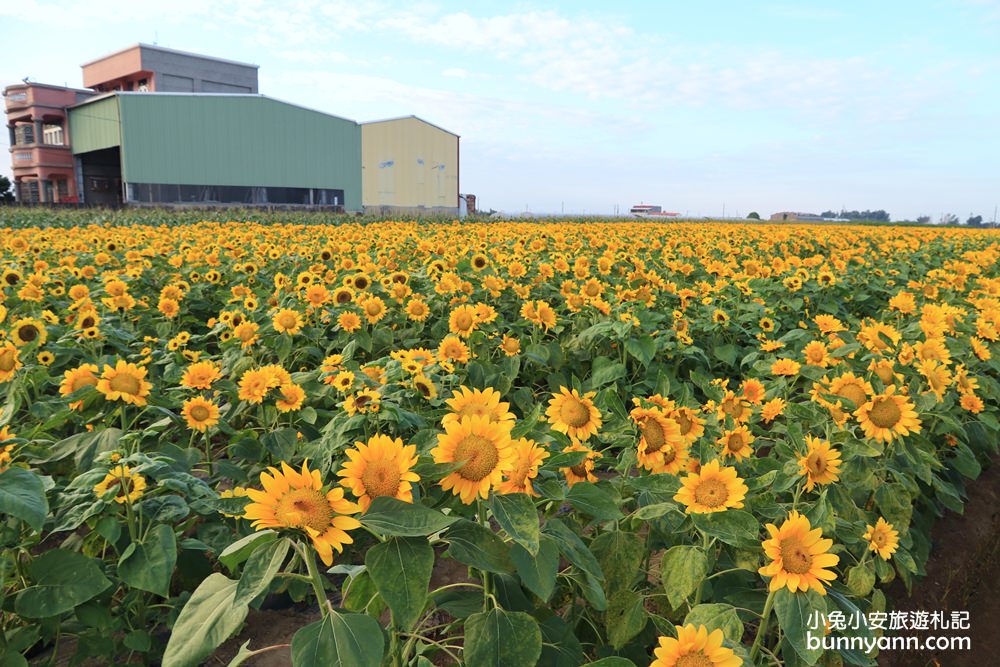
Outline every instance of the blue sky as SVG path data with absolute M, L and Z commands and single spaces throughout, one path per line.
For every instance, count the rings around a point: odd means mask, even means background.
M 293 1 L 288 2 L 176 0 L 166 3 L 109 0 L 71 1 L 20 0 L 0 6 L 5 55 L 0 64 L 0 86 L 27 76 L 40 82 L 81 85 L 79 64 L 140 41 L 259 64 L 261 93 L 362 121 L 414 113 L 462 135 L 462 191 L 476 193 L 485 207 L 508 211 L 609 213 L 642 201 L 694 216 L 769 214 L 778 210 L 887 209 L 895 219 L 977 213 L 989 220 L 1000 197 L 1000 0 L 912 0 L 908 2 L 623 2 L 569 1 L 544 3 Z

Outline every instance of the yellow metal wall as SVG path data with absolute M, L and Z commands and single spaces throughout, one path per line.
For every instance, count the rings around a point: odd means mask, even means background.
M 415 118 L 403 118 L 392 120 L 362 124 L 362 199 L 365 207 L 429 208 L 458 208 L 459 167 L 458 137 Z

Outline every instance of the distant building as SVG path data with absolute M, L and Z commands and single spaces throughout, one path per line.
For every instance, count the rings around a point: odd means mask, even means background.
M 362 147 L 363 201 L 366 210 L 380 213 L 401 212 L 415 213 L 434 212 L 457 215 L 459 211 L 459 135 L 444 129 L 415 116 L 404 117 L 361 123 Z
M 358 123 L 260 95 L 198 94 L 115 92 L 92 98 L 69 108 L 69 125 L 74 138 L 72 151 L 79 164 L 80 191 L 87 203 L 113 204 L 122 201 L 137 204 L 223 204 L 335 206 L 350 210 L 361 210 L 361 132 Z
M 78 202 L 74 160 L 70 147 L 70 136 L 67 124 L 67 108 L 94 95 L 91 91 L 27 82 L 9 86 L 4 91 L 5 103 L 15 194 L 19 201 L 42 202 Z
M 99 92 L 125 91 L 130 92 L 242 93 L 258 94 L 258 65 L 211 57 L 145 44 L 138 44 L 86 63 L 82 65 L 84 86 Z
M 775 213 L 770 216 L 770 221 L 821 221 L 825 219 L 821 215 L 812 213 L 796 212 L 785 211 Z
M 329 206 L 347 210 L 459 213 L 459 135 L 412 116 L 362 124 L 258 94 L 258 66 L 139 43 L 82 65 L 85 90 L 27 82 L 7 87 L 4 92 L 16 197 L 27 203 L 259 205 Z

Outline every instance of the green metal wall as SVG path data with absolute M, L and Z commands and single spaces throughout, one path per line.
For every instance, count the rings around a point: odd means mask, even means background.
M 73 153 L 76 154 L 109 148 L 121 145 L 119 109 L 117 96 L 113 96 L 73 108 L 69 110 L 69 138 Z
M 342 189 L 347 210 L 362 209 L 361 162 L 361 126 L 355 122 L 263 97 L 201 94 L 121 94 L 71 111 L 80 118 L 81 144 L 76 135 L 77 123 L 71 123 L 73 153 L 78 153 L 121 144 L 123 180 L 132 183 L 231 186 L 255 186 Z M 115 103 L 121 120 L 119 137 L 116 123 L 106 122 Z M 105 125 L 115 127 L 114 141 L 99 132 Z M 100 105 L 100 112 L 90 110 Z

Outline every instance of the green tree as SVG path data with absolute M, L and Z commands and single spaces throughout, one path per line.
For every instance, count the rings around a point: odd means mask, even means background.
M 8 177 L 0 175 L 0 203 L 11 203 L 15 200 L 12 188 L 12 183 Z
M 982 226 L 983 219 L 981 215 L 972 216 L 970 213 L 970 217 L 967 220 L 967 225 L 972 226 Z
M 759 220 L 761 219 L 759 214 L 755 211 L 749 213 L 747 217 L 749 219 Z

